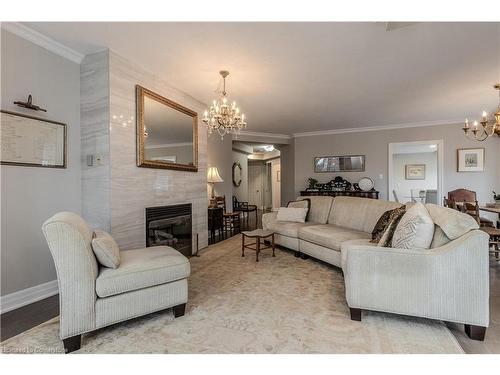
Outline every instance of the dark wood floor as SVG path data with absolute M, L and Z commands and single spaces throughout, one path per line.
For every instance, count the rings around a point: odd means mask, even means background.
M 5 340 L 38 325 L 59 315 L 59 296 L 56 295 L 51 297 L 3 314 L 0 317 L 0 333 L 1 341 Z

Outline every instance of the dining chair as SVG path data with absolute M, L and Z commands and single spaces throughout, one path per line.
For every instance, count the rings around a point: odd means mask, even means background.
M 400 203 L 400 201 L 398 197 L 398 195 L 395 189 L 392 190 L 392 191 L 394 198 L 397 203 Z
M 448 199 L 452 199 L 455 203 L 459 205 L 464 202 L 472 203 L 477 202 L 477 195 L 475 191 L 469 190 L 464 188 L 460 188 L 452 191 L 448 192 Z M 480 226 L 489 226 L 494 227 L 493 221 L 483 217 L 480 217 Z

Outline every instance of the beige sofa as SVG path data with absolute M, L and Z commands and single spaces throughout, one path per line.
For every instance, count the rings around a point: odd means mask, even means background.
M 472 338 L 482 340 L 489 322 L 489 293 L 488 236 L 478 229 L 477 223 L 468 215 L 429 203 L 426 207 L 435 224 L 434 244 L 440 245 L 428 250 L 396 249 L 377 246 L 369 242 L 372 231 L 379 218 L 385 211 L 398 207 L 399 203 L 365 198 L 312 196 L 297 199 L 310 198 L 311 204 L 308 221 L 304 223 L 278 222 L 275 212 L 264 214 L 262 219 L 263 227 L 276 233 L 275 242 L 300 254 L 305 254 L 342 268 L 344 274 L 347 303 L 351 310 L 351 320 L 361 320 L 361 309 L 371 310 L 423 317 L 465 324 L 466 333 Z

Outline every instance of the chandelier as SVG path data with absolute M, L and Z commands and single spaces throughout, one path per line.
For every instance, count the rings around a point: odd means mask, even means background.
M 483 110 L 482 114 L 481 121 L 474 121 L 471 127 L 468 120 L 469 119 L 465 119 L 463 130 L 465 134 L 468 138 L 482 142 L 491 136 L 495 134 L 500 135 L 500 101 L 496 112 L 493 116 L 489 116 L 487 112 Z M 500 92 L 500 83 L 498 83 L 493 87 Z M 478 126 L 480 122 L 481 126 Z
M 203 122 L 207 124 L 209 135 L 216 131 L 223 140 L 224 134 L 233 134 L 237 137 L 241 130 L 246 127 L 245 115 L 241 113 L 234 100 L 230 105 L 227 95 L 226 88 L 226 78 L 230 73 L 227 71 L 221 71 L 218 73 L 222 76 L 223 82 L 223 89 L 221 98 L 218 100 L 214 100 L 209 109 L 204 112 Z

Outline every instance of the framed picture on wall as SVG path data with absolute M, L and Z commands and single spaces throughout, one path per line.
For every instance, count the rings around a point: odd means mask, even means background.
M 484 164 L 485 148 L 469 148 L 467 149 L 457 149 L 457 172 L 480 172 L 484 171 Z
M 408 164 L 406 165 L 405 166 L 405 179 L 408 180 L 424 180 L 425 178 L 425 173 L 426 165 L 424 164 Z

